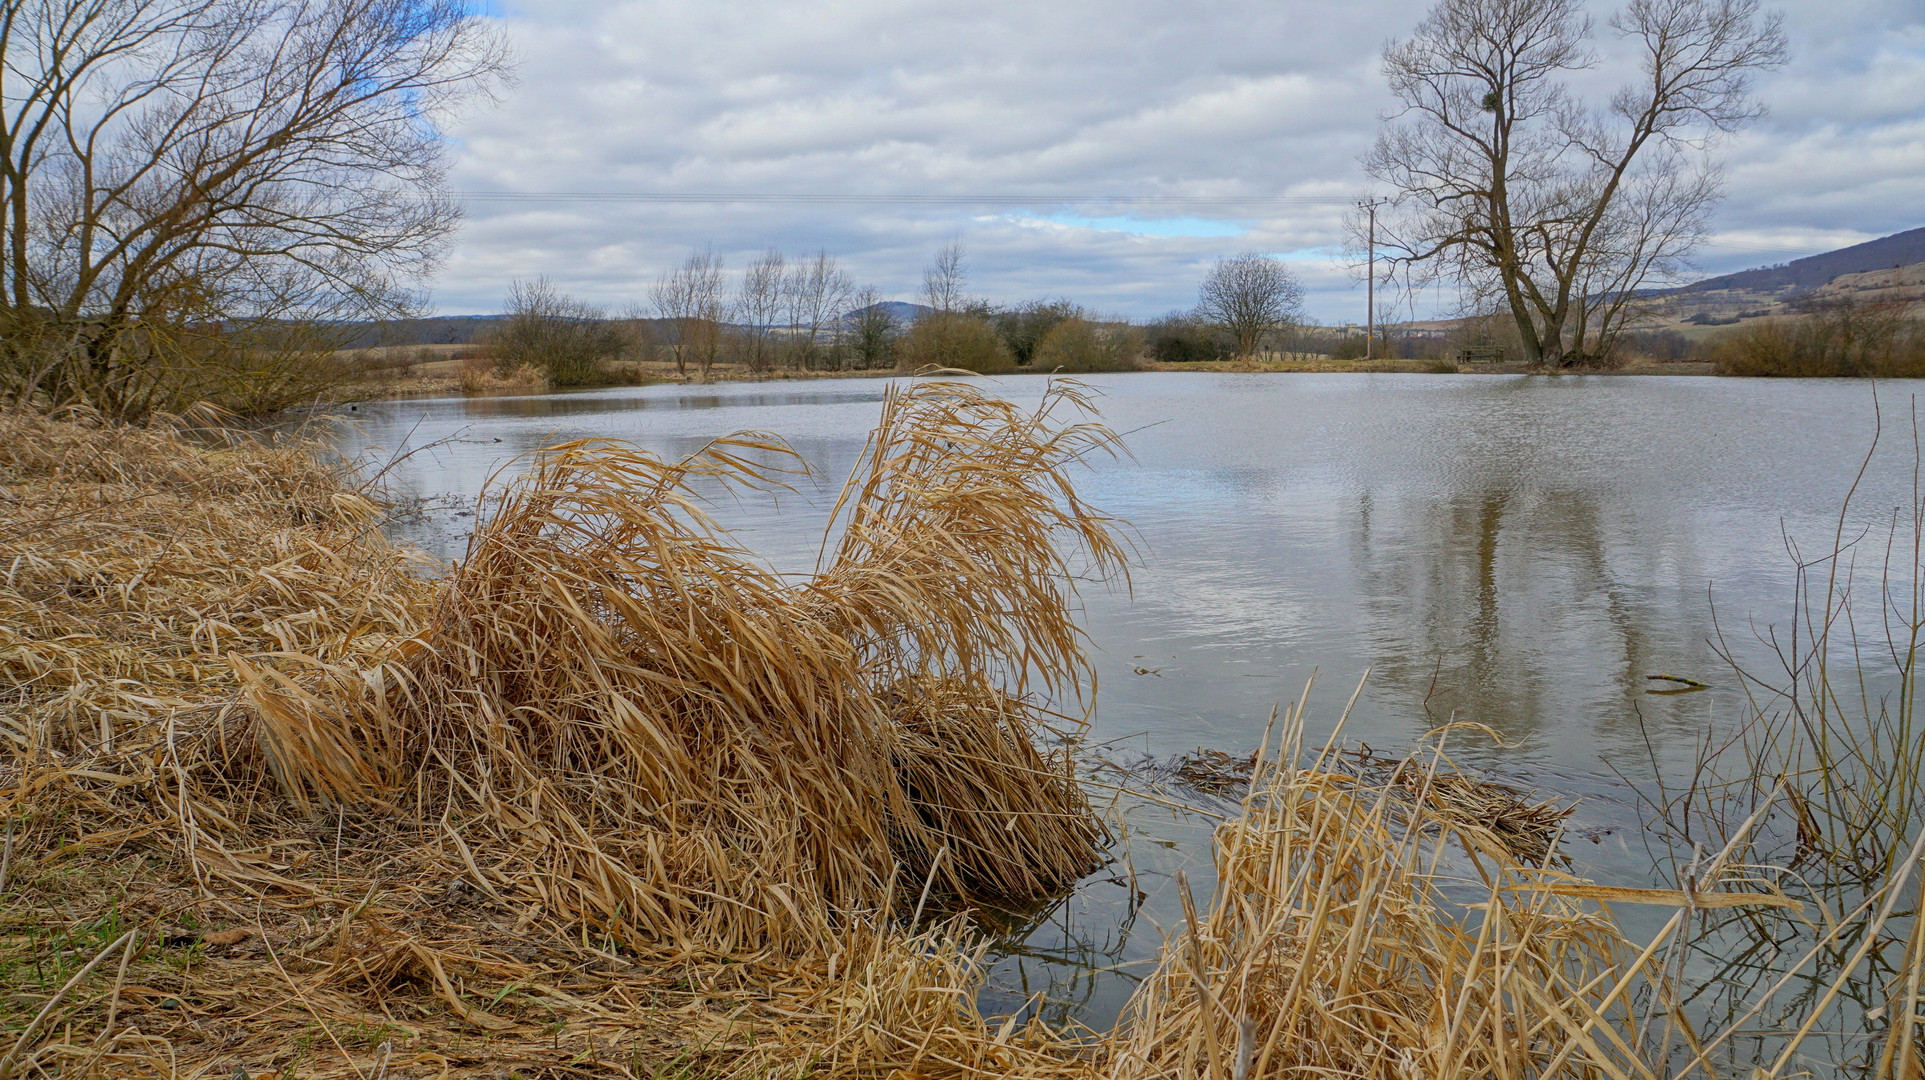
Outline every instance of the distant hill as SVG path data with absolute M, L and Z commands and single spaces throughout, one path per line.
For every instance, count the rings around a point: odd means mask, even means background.
M 1914 311 L 1925 315 L 1925 227 L 1781 264 L 1713 277 L 1678 288 L 1648 292 L 1656 325 L 1671 329 L 1714 328 L 1793 313 L 1807 303 L 1848 299 L 1898 301 L 1915 305 Z
M 912 324 L 935 310 L 925 305 L 899 301 L 883 301 L 865 308 L 860 308 L 849 311 L 842 316 L 843 321 L 852 322 L 859 318 L 863 313 L 872 309 L 879 309 L 885 312 L 899 324 Z
M 502 316 L 494 315 L 460 315 L 384 321 L 360 324 L 355 327 L 355 335 L 344 347 L 350 349 L 431 345 L 472 345 Z
M 1886 270 L 1925 262 L 1925 228 L 1917 228 L 1852 246 L 1798 259 L 1779 266 L 1754 269 L 1703 280 L 1677 289 L 1676 293 L 1694 293 L 1722 291 L 1773 294 L 1801 293 L 1815 290 L 1844 275 Z

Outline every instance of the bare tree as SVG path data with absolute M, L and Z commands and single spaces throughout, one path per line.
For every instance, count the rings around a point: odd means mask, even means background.
M 1297 278 L 1279 259 L 1248 252 L 1232 259 L 1219 259 L 1200 286 L 1197 316 L 1203 321 L 1224 329 L 1234 341 L 1237 356 L 1253 356 L 1264 332 L 1296 323 L 1302 316 L 1303 288 Z
M 812 258 L 797 263 L 787 276 L 784 289 L 791 337 L 790 341 L 797 369 L 808 367 L 825 335 L 833 336 L 854 292 L 853 282 L 841 268 L 838 261 L 824 250 L 819 250 Z
M 965 296 L 966 274 L 963 245 L 956 241 L 939 250 L 924 274 L 923 295 L 926 304 L 940 315 L 951 315 L 960 311 L 968 304 Z
M 530 364 L 543 370 L 553 386 L 582 386 L 600 381 L 602 364 L 621 354 L 628 342 L 623 330 L 606 319 L 606 312 L 560 292 L 546 276 L 529 281 L 513 282 L 503 319 L 491 330 L 490 341 L 497 363 L 507 370 Z
M 773 247 L 763 255 L 750 263 L 744 272 L 735 306 L 734 320 L 742 329 L 743 360 L 750 371 L 763 372 L 772 368 L 776 351 L 775 328 L 784 311 L 788 281 L 784 256 Z
M 1778 16 L 1761 14 L 1756 0 L 1632 0 L 1608 24 L 1639 55 L 1643 72 L 1600 107 L 1577 101 L 1563 77 L 1598 62 L 1587 43 L 1594 29 L 1579 0 L 1441 0 L 1407 40 L 1387 47 L 1382 66 L 1401 107 L 1387 122 L 1363 167 L 1398 193 L 1385 230 L 1392 264 L 1417 285 L 1443 276 L 1459 283 L 1471 308 L 1505 310 L 1515 323 L 1527 358 L 1564 365 L 1607 354 L 1639 286 L 1678 272 L 1702 234 L 1721 184 L 1705 152 L 1718 135 L 1736 130 L 1763 111 L 1748 93 L 1754 72 L 1782 64 L 1786 47 Z
M 707 379 L 719 348 L 724 286 L 724 270 L 722 258 L 711 249 L 691 253 L 679 267 L 664 274 L 651 289 L 651 302 L 657 317 L 670 323 L 673 330 L 671 349 L 678 375 L 686 378 L 691 360 L 698 366 L 700 378 Z
M 851 349 L 857 368 L 874 369 L 895 365 L 894 348 L 898 322 L 883 302 L 877 289 L 870 285 L 862 289 L 852 300 L 856 306 L 847 329 Z
M 648 310 L 657 319 L 669 325 L 669 350 L 679 377 L 686 378 L 689 355 L 687 347 L 686 323 L 690 306 L 685 291 L 685 281 L 679 270 L 664 272 L 650 288 Z
M 459 216 L 443 184 L 447 145 L 438 126 L 467 100 L 491 94 L 507 78 L 506 47 L 463 0 L 0 0 L 0 47 L 6 69 L 0 89 L 0 390 L 17 402 L 84 402 L 118 417 L 181 404 L 177 374 L 207 350 L 246 348 L 247 328 L 299 321 L 315 326 L 403 312 L 438 259 Z

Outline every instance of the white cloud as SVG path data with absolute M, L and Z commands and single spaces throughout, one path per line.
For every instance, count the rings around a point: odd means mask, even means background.
M 1207 205 L 1065 203 L 1068 196 L 1352 196 L 1365 190 L 1356 162 L 1389 102 L 1375 60 L 1384 40 L 1412 28 L 1428 6 L 1420 0 L 1356 0 L 1339 6 L 1307 0 L 1089 0 L 806 4 L 677 0 L 532 0 L 500 17 L 521 56 L 520 87 L 497 108 L 472 114 L 460 126 L 454 185 L 463 190 L 537 192 L 778 192 L 826 195 L 1035 194 L 1026 207 L 862 203 L 664 204 L 477 201 L 435 291 L 441 311 L 491 311 L 514 278 L 546 273 L 567 289 L 616 308 L 644 298 L 650 280 L 693 248 L 712 244 L 736 265 L 765 246 L 836 252 L 859 279 L 908 298 L 931 251 L 954 238 L 967 245 L 973 290 L 998 301 L 1061 294 L 1103 311 L 1147 316 L 1188 304 L 1209 261 L 1245 249 L 1289 253 L 1310 287 L 1312 314 L 1334 320 L 1361 316 L 1362 291 L 1331 252 L 1343 244 L 1341 202 Z M 1710 270 L 1737 269 L 1925 223 L 1925 34 L 1910 0 L 1838 0 L 1787 9 L 1794 63 L 1758 83 L 1773 115 L 1723 149 L 1731 191 L 1701 262 Z

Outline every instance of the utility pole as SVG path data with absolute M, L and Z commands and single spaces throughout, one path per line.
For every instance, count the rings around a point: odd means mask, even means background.
M 1387 201 L 1383 199 L 1367 199 L 1361 204 L 1368 214 L 1368 265 L 1367 288 L 1367 328 L 1365 361 L 1373 360 L 1375 328 L 1374 304 L 1375 266 L 1375 228 L 1376 208 Z

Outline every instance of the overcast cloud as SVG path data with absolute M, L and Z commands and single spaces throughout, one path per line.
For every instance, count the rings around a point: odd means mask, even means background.
M 463 118 L 453 185 L 466 192 L 782 193 L 832 196 L 1023 195 L 1035 203 L 968 206 L 797 202 L 673 204 L 470 198 L 467 223 L 433 292 L 442 313 L 495 311 L 513 278 L 547 274 L 565 289 L 615 309 L 645 300 L 649 283 L 693 248 L 712 244 L 734 268 L 772 244 L 792 253 L 824 247 L 889 298 L 915 299 L 921 268 L 942 243 L 964 242 L 972 293 L 999 302 L 1063 295 L 1098 311 L 1146 317 L 1191 304 L 1199 276 L 1214 258 L 1252 249 L 1290 257 L 1310 288 L 1311 316 L 1325 322 L 1362 318 L 1363 294 L 1342 256 L 1344 203 L 1369 189 L 1356 163 L 1389 100 L 1376 64 L 1384 39 L 1409 32 L 1429 5 L 1421 0 L 1189 0 L 984 0 L 972 3 L 563 0 L 504 7 L 498 20 L 518 49 L 520 84 L 498 105 Z M 1772 115 L 1722 149 L 1730 191 L 1700 262 L 1707 274 L 1773 262 L 1925 224 L 1925 9 L 1919 0 L 1804 0 L 1784 7 L 1794 59 L 1758 85 Z M 1094 205 L 1087 196 L 1291 197 L 1295 202 Z M 1441 301 L 1419 297 L 1420 315 Z

